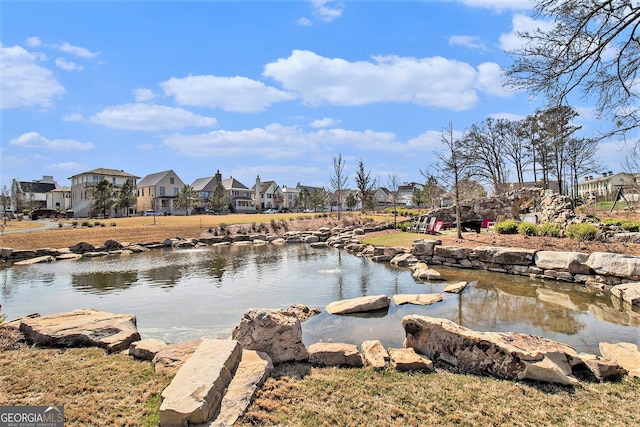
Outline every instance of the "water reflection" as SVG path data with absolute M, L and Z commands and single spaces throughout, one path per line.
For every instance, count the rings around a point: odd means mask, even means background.
M 228 336 L 246 309 L 254 307 L 285 308 L 295 303 L 324 308 L 331 301 L 368 295 L 442 292 L 447 283 L 430 283 L 413 280 L 409 270 L 378 263 L 333 249 L 318 249 L 303 244 L 278 247 L 274 245 L 218 247 L 178 250 L 160 250 L 128 257 L 113 256 L 104 258 L 0 269 L 0 287 L 3 313 L 12 318 L 38 311 L 46 314 L 85 307 L 136 314 L 142 336 L 179 341 L 202 336 L 215 337 Z M 446 318 L 476 330 L 526 332 L 565 342 L 582 351 L 597 352 L 598 341 L 627 341 L 639 344 L 640 311 L 607 296 L 589 293 L 582 286 L 474 270 L 438 268 L 448 281 L 477 281 L 459 294 L 443 294 L 443 301 L 428 307 L 390 304 L 389 310 L 364 316 L 334 316 L 325 312 L 302 324 L 305 343 L 331 340 L 359 344 L 365 339 L 380 339 L 387 346 L 401 346 L 404 338 L 401 321 L 406 314 L 417 314 Z

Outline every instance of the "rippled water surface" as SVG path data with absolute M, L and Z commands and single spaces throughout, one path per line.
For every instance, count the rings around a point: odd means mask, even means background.
M 297 303 L 323 308 L 332 301 L 366 295 L 441 292 L 446 284 L 415 281 L 408 269 L 399 269 L 332 249 L 314 249 L 306 245 L 289 245 L 282 247 L 267 245 L 157 251 L 141 254 L 3 268 L 0 273 L 2 311 L 9 319 L 35 312 L 48 314 L 82 308 L 93 308 L 112 312 L 136 314 L 140 333 L 146 338 L 158 338 L 173 342 L 199 337 L 228 337 L 246 309 L 254 307 L 284 308 Z M 619 305 L 609 296 L 596 296 L 582 286 L 479 271 L 441 268 L 448 282 L 463 280 L 478 281 L 459 294 L 443 294 L 443 301 L 428 307 L 392 304 L 387 311 L 355 316 L 334 316 L 325 312 L 303 323 L 304 341 L 308 345 L 321 340 L 359 344 L 366 339 L 380 339 L 386 346 L 402 346 L 404 334 L 401 324 L 402 317 L 411 313 L 446 318 L 473 329 L 483 331 L 515 331 L 535 334 L 570 344 L 579 351 L 598 353 L 599 341 L 625 341 L 640 344 L 640 312 Z

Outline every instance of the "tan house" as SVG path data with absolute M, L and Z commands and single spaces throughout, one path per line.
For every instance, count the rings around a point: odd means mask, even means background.
M 138 210 L 142 212 L 147 211 L 153 211 L 166 214 L 172 214 L 176 213 L 176 209 L 174 205 L 175 200 L 184 186 L 184 183 L 173 170 L 169 170 L 152 174 L 146 176 L 138 183 L 137 190 L 137 202 Z
M 281 188 L 283 196 L 283 207 L 291 211 L 296 211 L 298 208 L 298 198 L 300 190 L 296 188 L 284 186 Z
M 119 189 L 125 182 L 130 181 L 135 188 L 137 179 L 141 178 L 121 170 L 102 168 L 98 168 L 69 177 L 71 181 L 71 208 L 74 212 L 74 217 L 87 217 L 91 216 L 92 202 L 92 190 L 99 181 L 106 180 L 113 184 L 114 188 Z
M 274 209 L 281 210 L 284 206 L 284 196 L 282 191 L 275 181 L 261 181 L 259 176 L 257 176 L 256 183 L 252 189 L 253 191 L 253 199 L 254 205 L 259 212 L 267 209 Z
M 45 194 L 46 198 L 46 205 L 47 209 L 51 209 L 59 211 L 65 211 L 71 209 L 71 188 L 66 186 L 54 189 Z
M 209 200 L 218 182 L 222 182 L 222 178 L 219 169 L 214 176 L 196 179 L 191 185 L 192 188 L 196 193 L 198 199 L 194 205 L 194 206 L 205 207 L 209 205 Z
M 636 181 L 633 174 L 622 172 L 614 174 L 610 171 L 604 173 L 599 177 L 588 176 L 584 181 L 578 183 L 578 196 L 584 200 L 596 199 L 605 200 L 612 200 L 616 196 L 617 192 L 620 187 L 632 187 L 636 185 Z M 630 189 L 624 192 L 629 194 L 638 192 L 635 190 Z

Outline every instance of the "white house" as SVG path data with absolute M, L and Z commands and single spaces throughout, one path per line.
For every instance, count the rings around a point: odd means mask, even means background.
M 619 188 L 627 186 L 634 186 L 636 183 L 635 177 L 629 173 L 622 172 L 613 174 L 612 170 L 604 173 L 599 177 L 588 176 L 584 181 L 578 183 L 578 196 L 584 200 L 598 198 L 606 200 L 612 200 L 616 195 Z M 632 193 L 636 193 L 635 189 Z
M 173 203 L 184 186 L 184 183 L 173 170 L 169 170 L 148 175 L 143 178 L 137 185 L 137 205 L 139 211 L 152 210 L 159 212 L 170 214 L 174 214 L 176 210 Z
M 254 205 L 258 211 L 262 211 L 266 209 L 282 209 L 284 206 L 284 196 L 282 191 L 275 181 L 261 181 L 259 176 L 257 176 L 255 184 L 253 188 L 253 197 Z
M 46 198 L 46 205 L 47 209 L 51 209 L 59 211 L 65 211 L 71 209 L 71 191 L 70 187 L 66 186 L 54 189 L 45 194 Z

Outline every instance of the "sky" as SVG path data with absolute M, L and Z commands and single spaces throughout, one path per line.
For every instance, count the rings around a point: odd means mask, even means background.
M 355 188 L 354 173 L 360 160 L 382 186 L 395 174 L 400 182 L 425 182 L 421 172 L 430 168 L 441 148 L 441 132 L 450 122 L 458 133 L 489 117 L 520 119 L 542 107 L 544 101 L 505 86 L 502 71 L 512 60 L 505 52 L 521 46 L 515 32 L 549 25 L 532 19 L 531 3 L 526 0 L 328 1 L 82 1 L 27 1 L 3 0 L 0 4 L 0 104 L 1 108 L 0 185 L 10 186 L 12 178 L 27 182 L 51 174 L 60 186 L 70 185 L 68 177 L 97 168 L 120 169 L 140 177 L 171 169 L 187 184 L 220 171 L 224 179 L 232 176 L 250 188 L 259 174 L 261 181 L 274 180 L 280 186 L 308 185 L 329 188 L 336 156 L 343 156 L 348 187 Z M 602 141 L 599 158 L 604 170 L 621 171 L 624 148 L 618 140 Z M 580 112 L 581 135 L 590 136 L 601 126 L 587 101 L 579 99 L 571 105 Z

